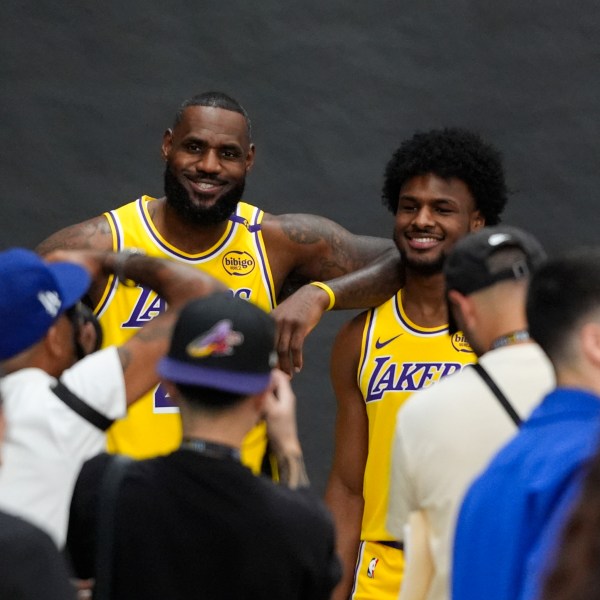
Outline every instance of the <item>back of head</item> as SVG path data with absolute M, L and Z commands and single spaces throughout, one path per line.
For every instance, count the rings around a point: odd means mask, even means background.
M 498 223 L 507 200 L 507 192 L 501 154 L 498 150 L 483 141 L 479 134 L 460 128 L 446 128 L 417 133 L 411 138 L 402 143 L 386 166 L 382 196 L 383 202 L 394 215 L 398 206 L 400 191 L 403 185 L 412 178 L 430 173 L 444 179 L 456 178 L 464 182 L 468 187 L 475 200 L 477 207 L 485 219 L 486 225 L 494 225 Z
M 444 268 L 447 290 L 455 290 L 466 296 L 491 287 L 502 282 L 528 282 L 531 276 L 546 261 L 546 255 L 540 243 L 534 236 L 523 230 L 515 227 L 500 225 L 493 227 L 487 227 L 469 234 L 457 242 L 447 259 Z M 457 330 L 454 321 L 450 317 L 450 334 Z
M 530 284 L 527 302 L 527 316 L 531 335 L 543 349 L 555 365 L 568 358 L 571 337 L 580 323 L 600 314 L 600 247 L 578 249 L 558 258 L 549 261 L 534 276 Z
M 169 351 L 159 364 L 158 371 L 162 378 L 172 382 L 179 388 L 185 398 L 208 408 L 225 407 L 242 398 L 264 392 L 270 384 L 271 372 L 277 361 L 275 349 L 275 323 L 270 315 L 247 301 L 234 297 L 228 292 L 219 292 L 193 301 L 186 305 L 180 314 L 174 330 Z
M 13 248 L 0 253 L 0 322 L 2 323 L 0 339 L 0 360 L 6 360 L 25 350 L 42 339 L 59 316 L 81 299 L 90 285 L 90 277 L 86 270 L 79 266 L 71 263 L 47 263 L 34 252 L 19 248 Z
M 239 113 L 245 118 L 247 125 L 248 140 L 252 140 L 251 131 L 251 122 L 248 114 L 244 107 L 236 100 L 230 96 L 222 92 L 214 91 L 210 91 L 195 95 L 183 101 L 176 112 L 173 124 L 174 128 L 180 123 L 184 110 L 189 107 L 197 106 L 218 108 Z

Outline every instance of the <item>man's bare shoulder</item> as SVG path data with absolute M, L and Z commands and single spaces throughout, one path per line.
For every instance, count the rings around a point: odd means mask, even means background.
M 263 232 L 270 236 L 278 236 L 291 244 L 310 245 L 325 241 L 329 242 L 336 236 L 352 236 L 350 232 L 342 226 L 328 218 L 317 215 L 304 213 L 290 213 L 277 215 L 265 213 L 263 218 L 262 225 Z
M 53 234 L 39 244 L 36 249 L 37 252 L 43 255 L 58 249 L 81 249 L 112 250 L 112 233 L 107 219 L 103 214 L 90 219 L 64 228 Z
M 349 271 L 362 266 L 378 256 L 392 249 L 396 252 L 395 244 L 392 239 L 366 235 L 357 235 L 338 223 L 326 217 L 305 213 L 291 213 L 276 215 L 265 213 L 262 222 L 262 229 L 266 240 L 277 240 L 299 250 L 303 248 L 309 252 L 326 250 L 332 252 L 336 258 L 351 262 Z

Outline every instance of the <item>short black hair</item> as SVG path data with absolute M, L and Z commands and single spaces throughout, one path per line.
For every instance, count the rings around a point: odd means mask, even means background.
M 228 408 L 238 404 L 249 396 L 245 394 L 234 393 L 203 386 L 198 386 L 173 382 L 177 390 L 192 409 L 196 408 L 207 411 L 217 411 Z
M 558 258 L 551 259 L 534 274 L 530 283 L 526 309 L 530 335 L 541 347 L 555 365 L 568 359 L 571 337 L 580 322 L 594 311 L 600 311 L 600 247 L 576 249 Z
M 431 173 L 443 179 L 457 178 L 467 185 L 476 202 L 476 206 L 484 218 L 487 226 L 500 223 L 500 216 L 506 204 L 508 191 L 506 185 L 501 153 L 489 144 L 485 143 L 478 134 L 462 128 L 444 128 L 425 132 L 418 132 L 399 146 L 386 166 L 382 194 L 383 203 L 394 215 L 398 207 L 400 191 L 403 185 L 414 177 Z
M 248 114 L 244 107 L 236 100 L 230 96 L 222 92 L 216 91 L 210 91 L 195 95 L 183 101 L 180 105 L 175 115 L 172 127 L 176 127 L 182 120 L 184 110 L 189 107 L 196 106 L 213 107 L 236 112 L 242 115 L 246 119 L 248 138 L 251 142 L 251 122 Z

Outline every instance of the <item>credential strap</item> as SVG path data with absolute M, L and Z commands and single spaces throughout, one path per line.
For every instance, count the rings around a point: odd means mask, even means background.
M 472 366 L 488 386 L 518 428 L 522 424 L 522 420 L 509 401 L 496 384 L 489 374 L 480 363 L 474 363 Z
M 114 421 L 108 418 L 99 412 L 66 387 L 60 380 L 55 385 L 50 388 L 52 392 L 70 408 L 79 415 L 93 425 L 102 431 L 106 431 L 113 423 Z

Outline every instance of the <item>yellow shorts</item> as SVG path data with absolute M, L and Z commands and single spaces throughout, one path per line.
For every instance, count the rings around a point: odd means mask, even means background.
M 361 541 L 359 550 L 351 596 L 351 600 L 397 600 L 404 572 L 404 554 L 402 550 L 377 542 Z

